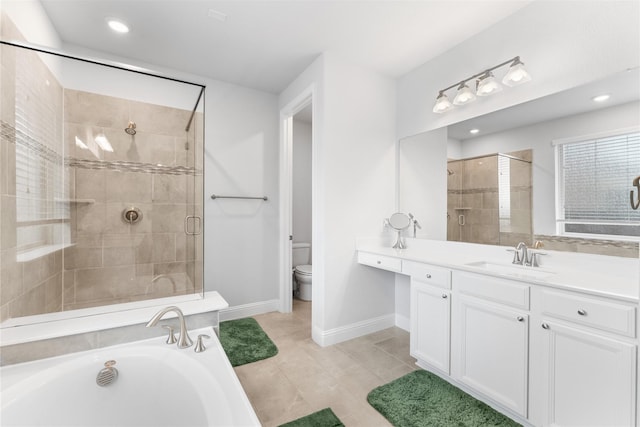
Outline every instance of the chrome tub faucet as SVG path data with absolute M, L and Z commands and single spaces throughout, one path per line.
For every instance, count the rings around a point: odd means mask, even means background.
M 175 312 L 178 316 L 180 327 L 179 336 L 177 344 L 178 348 L 187 348 L 193 345 L 193 342 L 189 336 L 188 333 L 184 316 L 182 312 L 178 307 L 174 306 L 169 306 L 159 311 L 159 312 L 154 315 L 152 319 L 146 324 L 146 327 L 150 327 L 155 326 L 160 319 L 167 313 L 171 311 Z

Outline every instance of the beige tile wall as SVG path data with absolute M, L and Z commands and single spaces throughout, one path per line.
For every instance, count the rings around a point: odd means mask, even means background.
M 487 244 L 502 244 L 528 235 L 527 241 L 531 240 L 532 221 L 531 208 L 531 164 L 515 160 L 510 161 L 510 169 L 511 217 L 507 224 L 501 224 L 499 217 L 499 200 L 501 188 L 498 183 L 498 155 L 492 155 L 485 157 L 448 162 L 448 169 L 454 173 L 448 176 L 448 220 L 447 235 L 448 240 Z M 509 153 L 524 158 L 531 158 L 531 149 L 525 152 Z M 460 225 L 459 215 L 464 215 L 464 225 Z
M 65 253 L 65 309 L 80 308 L 202 291 L 202 251 L 196 251 L 195 247 L 202 244 L 201 236 L 186 235 L 184 231 L 185 216 L 202 211 L 202 175 L 184 174 L 179 175 L 110 169 L 85 169 L 77 167 L 72 170 L 76 198 L 83 201 L 72 206 L 72 236 L 76 245 Z M 192 112 L 73 90 L 65 89 L 65 121 L 67 150 L 75 159 L 99 161 L 112 166 L 115 162 L 131 162 L 142 165 L 184 166 L 202 168 L 202 155 L 194 156 L 202 147 L 202 118 L 200 113 L 188 135 L 184 128 Z M 88 143 L 101 133 L 105 135 L 113 147 L 113 153 L 96 148 L 87 150 L 76 146 L 76 137 Z M 141 209 L 142 219 L 133 225 L 122 221 L 122 211 L 130 207 Z M 136 136 L 127 135 L 124 130 L 130 120 L 136 123 Z
M 0 258 L 0 321 L 15 317 L 62 310 L 62 256 L 60 252 L 50 253 L 30 261 L 18 262 L 19 251 L 17 234 L 18 220 L 16 189 L 16 100 L 20 100 L 27 114 L 40 117 L 39 123 L 30 129 L 31 135 L 35 135 L 33 144 L 52 153 L 62 159 L 62 101 L 62 87 L 37 54 L 2 44 L 0 48 L 0 91 L 1 95 L 0 116 Z M 6 14 L 2 13 L 0 17 L 0 37 L 5 40 L 25 40 Z M 54 238 L 51 224 L 38 225 L 44 244 L 51 244 Z M 41 204 L 51 208 L 55 202 L 52 197 Z M 18 91 L 17 77 L 26 91 Z

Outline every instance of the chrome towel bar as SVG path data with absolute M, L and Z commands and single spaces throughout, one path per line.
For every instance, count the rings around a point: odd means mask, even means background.
M 256 197 L 246 196 L 224 196 L 213 194 L 212 193 L 211 198 L 212 199 L 226 198 L 229 199 L 260 199 L 265 201 L 269 200 L 267 196 Z

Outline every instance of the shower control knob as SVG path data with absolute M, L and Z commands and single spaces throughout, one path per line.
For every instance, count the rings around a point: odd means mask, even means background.
M 122 213 L 122 218 L 124 222 L 130 224 L 134 224 L 138 222 L 142 219 L 142 214 L 141 210 L 135 207 L 130 207 L 125 209 Z

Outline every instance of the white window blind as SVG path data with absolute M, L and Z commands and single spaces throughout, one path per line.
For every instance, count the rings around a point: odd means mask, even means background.
M 598 235 L 623 236 L 640 236 L 640 211 L 631 209 L 629 193 L 632 188 L 632 180 L 640 174 L 640 131 L 625 134 L 602 137 L 557 145 L 557 201 L 558 205 L 557 220 L 560 234 L 574 233 Z

